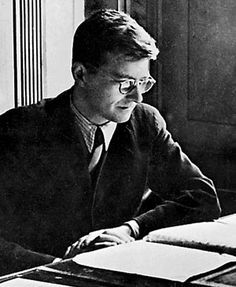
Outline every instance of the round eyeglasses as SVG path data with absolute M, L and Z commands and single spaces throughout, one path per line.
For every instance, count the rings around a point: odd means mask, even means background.
M 121 80 L 117 80 L 113 79 L 115 81 L 119 83 L 119 90 L 121 94 L 127 94 L 137 87 L 139 88 L 140 93 L 145 93 L 149 91 L 153 86 L 156 82 L 155 79 L 153 79 L 150 75 L 150 77 L 138 80 L 132 79 Z
M 127 94 L 133 91 L 137 86 L 141 94 L 148 92 L 153 86 L 156 82 L 156 80 L 152 77 L 151 76 L 137 80 L 133 79 L 126 79 L 120 80 L 116 79 L 106 72 L 100 70 L 101 73 L 110 78 L 114 81 L 114 82 L 119 83 L 119 90 L 121 94 Z M 90 70 L 94 71 L 98 70 L 98 68 L 89 64 L 87 62 L 85 66 L 89 68 Z

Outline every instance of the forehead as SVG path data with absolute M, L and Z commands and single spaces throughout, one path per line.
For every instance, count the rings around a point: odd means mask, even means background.
M 106 64 L 102 65 L 101 69 L 117 77 L 122 78 L 132 78 L 137 79 L 150 76 L 149 75 L 149 66 L 150 60 L 149 58 L 145 58 L 138 60 L 132 60 L 128 58 L 126 58 L 122 55 L 116 55 L 108 54 L 106 58 Z

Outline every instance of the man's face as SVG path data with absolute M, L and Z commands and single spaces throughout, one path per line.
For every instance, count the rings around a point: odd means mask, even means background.
M 142 80 L 147 78 L 150 76 L 149 71 L 149 59 L 145 58 L 137 61 L 128 61 L 121 58 L 123 57 L 108 55 L 106 64 L 97 69 L 96 73 L 87 73 L 85 79 L 85 84 L 84 88 L 86 92 L 86 98 L 85 98 L 89 119 L 96 124 L 101 124 L 110 121 L 120 123 L 128 121 L 135 106 L 143 100 L 141 88 L 136 85 L 131 91 L 126 94 L 123 94 L 120 89 L 120 82 L 127 79 Z

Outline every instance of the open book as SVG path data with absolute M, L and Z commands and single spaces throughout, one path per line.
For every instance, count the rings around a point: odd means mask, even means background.
M 236 214 L 221 217 L 221 218 L 212 222 L 203 222 L 190 224 L 164 228 L 150 232 L 144 239 L 149 242 L 154 242 L 168 244 L 177 246 L 181 246 L 222 253 L 227 253 L 236 256 Z
M 145 276 L 164 279 L 181 282 L 185 282 L 192 279 L 222 267 L 228 266 L 228 264 L 235 264 L 236 260 L 236 257 L 231 255 L 205 251 L 197 249 L 181 247 L 172 245 L 147 242 L 143 240 L 139 240 L 134 242 L 119 245 L 77 255 L 72 260 L 78 264 L 84 266 L 112 271 L 116 271 L 129 274 Z

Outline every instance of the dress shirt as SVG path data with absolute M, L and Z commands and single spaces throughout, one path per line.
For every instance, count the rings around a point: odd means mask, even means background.
M 91 122 L 84 116 L 81 113 L 75 106 L 71 100 L 71 108 L 76 117 L 76 123 L 79 127 L 81 130 L 87 147 L 89 152 L 91 153 L 92 151 L 95 137 L 95 133 L 98 126 Z M 99 125 L 103 133 L 104 137 L 105 151 L 107 151 L 111 140 L 116 128 L 117 124 L 117 123 L 110 121 L 102 125 Z
M 76 124 L 78 125 L 81 130 L 87 147 L 89 152 L 91 153 L 93 148 L 95 136 L 96 128 L 97 130 L 97 125 L 96 125 L 91 122 L 84 116 L 82 114 L 75 106 L 71 99 L 71 108 L 72 110 L 75 115 L 76 120 Z M 104 135 L 105 151 L 107 151 L 111 140 L 116 128 L 117 124 L 117 123 L 110 121 L 102 125 L 99 125 Z M 129 226 L 132 232 L 132 236 L 136 238 L 139 236 L 139 227 L 138 223 L 134 220 L 131 220 L 127 222 L 123 225 Z

